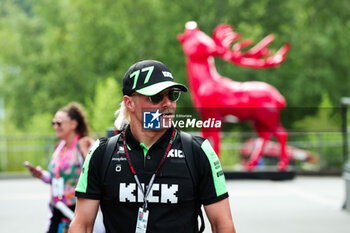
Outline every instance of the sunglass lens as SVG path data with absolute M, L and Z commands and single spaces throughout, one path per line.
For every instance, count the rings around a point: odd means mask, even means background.
M 179 99 L 181 92 L 177 90 L 172 90 L 168 92 L 168 97 L 170 101 L 175 102 Z
M 56 121 L 52 121 L 52 126 L 55 126 L 57 123 L 58 128 L 59 127 L 61 126 L 61 122 Z
M 151 96 L 150 97 L 151 102 L 157 104 L 161 102 L 163 98 L 163 94 L 159 93 L 158 94 Z

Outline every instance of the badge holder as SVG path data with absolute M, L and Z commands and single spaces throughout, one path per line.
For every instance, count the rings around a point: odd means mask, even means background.
M 146 233 L 148 220 L 149 211 L 146 209 L 142 207 L 140 207 L 138 212 L 136 228 L 135 233 Z
M 62 197 L 64 193 L 64 180 L 61 176 L 60 178 L 53 178 L 52 181 L 52 191 L 53 193 L 52 192 L 53 197 Z

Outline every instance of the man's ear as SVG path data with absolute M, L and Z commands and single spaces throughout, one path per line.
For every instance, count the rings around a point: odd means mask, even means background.
M 124 104 L 127 109 L 131 112 L 134 112 L 135 110 L 135 104 L 134 99 L 130 96 L 126 96 L 126 94 L 123 98 Z

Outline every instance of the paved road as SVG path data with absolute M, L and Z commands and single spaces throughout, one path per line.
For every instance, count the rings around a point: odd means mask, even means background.
M 282 182 L 249 180 L 233 181 L 228 181 L 231 208 L 238 233 L 329 233 L 333 232 L 342 233 L 350 233 L 350 213 L 341 210 L 345 195 L 345 183 L 343 179 L 339 178 L 334 178 L 297 177 L 295 180 Z
M 49 213 L 48 205 L 49 199 L 49 193 L 50 191 L 49 186 L 38 180 L 34 179 L 2 179 L 0 182 L 0 232 L 13 233 L 38 233 L 45 232 L 45 228 Z
M 238 233 L 329 233 L 333 232 L 340 233 L 349 233 L 350 225 L 350 213 L 341 210 L 345 194 L 345 183 L 343 179 L 339 177 L 298 177 L 293 180 L 280 182 L 261 180 L 231 180 L 227 181 L 230 197 L 231 208 L 236 227 Z M 23 233 L 39 233 L 44 231 L 49 211 L 47 205 L 49 198 L 49 187 L 38 180 L 32 179 L 0 179 L 0 232 Z M 206 233 L 211 232 L 207 221 Z

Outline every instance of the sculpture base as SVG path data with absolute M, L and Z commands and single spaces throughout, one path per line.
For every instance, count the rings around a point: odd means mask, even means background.
M 269 169 L 249 171 L 225 171 L 225 168 L 224 170 L 225 178 L 228 179 L 256 179 L 275 180 L 293 180 L 296 174 L 295 170 L 288 169 L 287 171 L 279 171 L 275 168 L 273 169 Z

